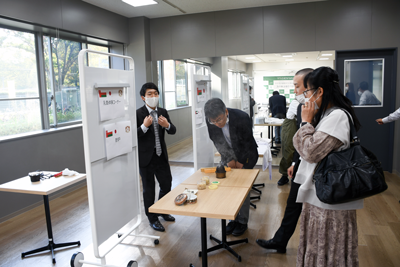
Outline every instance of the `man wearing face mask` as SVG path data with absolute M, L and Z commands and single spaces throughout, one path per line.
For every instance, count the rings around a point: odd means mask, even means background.
M 170 120 L 167 110 L 157 107 L 159 99 L 159 94 L 158 87 L 153 83 L 147 83 L 142 86 L 140 92 L 141 98 L 146 104 L 137 110 L 137 128 L 139 155 L 139 169 L 142 180 L 143 190 L 143 196 L 145 211 L 151 226 L 154 230 L 163 232 L 165 229 L 157 217 L 161 216 L 166 221 L 175 221 L 174 216 L 163 214 L 155 214 L 148 211 L 149 207 L 154 204 L 155 194 L 155 184 L 154 175 L 157 179 L 160 187 L 159 200 L 171 190 L 172 177 L 168 160 L 168 156 L 164 136 L 166 130 L 168 134 L 176 134 L 176 128 Z
M 279 172 L 283 175 L 280 179 L 277 184 L 280 186 L 287 184 L 289 182 L 287 170 L 297 158 L 293 161 L 293 157 L 295 150 L 293 144 L 293 137 L 296 132 L 299 128 L 296 114 L 302 110 L 298 111 L 300 102 L 304 104 L 305 100 L 303 93 L 305 89 L 303 82 L 303 77 L 307 74 L 313 70 L 309 68 L 300 70 L 296 73 L 293 79 L 293 83 L 295 88 L 296 99 L 291 102 L 285 119 L 282 125 L 282 134 L 281 138 L 282 142 L 282 158 L 279 165 Z
M 301 106 L 306 103 L 306 99 L 304 95 L 306 89 L 304 85 L 304 77 L 314 69 L 306 68 L 298 71 L 293 78 L 297 103 L 292 101 L 287 114 L 287 118 L 294 118 L 294 121 L 288 122 L 283 124 L 282 127 L 290 125 L 290 129 L 293 127 L 294 122 L 296 131 L 291 130 L 290 133 L 285 136 L 283 140 L 283 155 L 286 160 L 281 161 L 279 170 L 282 174 L 284 168 L 283 164 L 288 167 L 286 175 L 292 178 L 291 186 L 283 219 L 279 228 L 272 239 L 266 240 L 257 238 L 256 243 L 263 248 L 271 250 L 275 250 L 279 253 L 286 253 L 286 248 L 288 243 L 296 228 L 302 209 L 302 203 L 297 203 L 296 200 L 300 184 L 296 183 L 295 177 L 300 161 L 300 156 L 294 148 L 293 145 L 293 136 L 300 127 L 302 121 L 301 114 Z M 291 155 L 286 156 L 285 152 L 288 149 L 284 146 L 289 146 L 293 147 L 292 157 Z M 279 181 L 287 183 L 290 180 L 286 177 L 287 181 Z M 286 133 L 285 127 L 281 133 Z

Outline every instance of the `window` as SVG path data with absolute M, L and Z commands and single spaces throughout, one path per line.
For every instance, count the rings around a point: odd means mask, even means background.
M 241 98 L 240 97 L 240 90 L 241 86 L 240 81 L 240 75 L 242 75 L 238 72 L 236 72 L 228 71 L 228 83 L 229 95 L 229 99 Z
M 0 137 L 24 133 L 81 122 L 81 108 L 78 61 L 78 55 L 82 47 L 98 51 L 109 52 L 109 46 L 83 43 L 76 41 L 60 38 L 58 30 L 53 36 L 43 36 L 39 33 L 6 29 L 0 27 L 0 124 Z M 110 60 L 108 56 L 88 53 L 87 64 L 92 67 L 110 68 Z
M 186 68 L 186 63 L 181 61 L 167 60 L 162 61 L 163 85 L 165 100 L 165 105 L 166 109 L 172 109 L 177 107 L 186 106 L 189 104 L 188 97 L 187 73 Z
M 5 136 L 39 130 L 42 129 L 41 113 L 39 93 L 37 64 L 35 42 L 35 36 L 31 33 L 9 30 L 0 28 L 0 123 L 3 127 L 0 127 L 0 136 Z

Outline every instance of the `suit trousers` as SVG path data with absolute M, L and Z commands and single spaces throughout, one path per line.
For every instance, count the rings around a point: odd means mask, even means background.
M 243 224 L 247 224 L 249 219 L 250 205 L 250 191 L 247 196 L 242 205 L 241 209 L 240 209 L 238 214 L 235 219 L 236 222 Z M 253 169 L 255 162 L 254 163 L 244 164 L 243 169 Z
M 143 190 L 143 194 L 144 206 L 146 215 L 151 223 L 155 222 L 158 218 L 158 214 L 150 213 L 148 209 L 152 205 L 154 204 L 155 196 L 155 182 L 154 175 L 159 183 L 160 188 L 159 195 L 159 199 L 160 199 L 169 192 L 171 191 L 172 177 L 169 162 L 165 159 L 164 155 L 158 156 L 154 150 L 152 158 L 148 166 L 139 168 L 140 173 L 142 180 Z
M 291 186 L 284 215 L 280 227 L 274 235 L 273 240 L 277 243 L 282 247 L 286 247 L 297 226 L 297 223 L 302 211 L 302 203 L 297 203 L 296 201 L 300 184 L 294 182 L 295 178 L 292 178 Z M 296 173 L 298 168 L 298 162 L 294 169 L 294 173 Z

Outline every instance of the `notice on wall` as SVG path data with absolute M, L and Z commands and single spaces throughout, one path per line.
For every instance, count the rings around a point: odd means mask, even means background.
M 105 125 L 104 128 L 106 151 L 107 160 L 109 160 L 120 155 L 128 153 L 132 151 L 132 134 L 131 121 L 127 119 L 126 121 L 122 121 Z
M 295 98 L 293 80 L 293 76 L 263 76 L 263 86 L 266 90 L 266 97 L 267 99 L 272 96 L 274 91 L 278 91 L 281 95 L 285 96 L 288 103 L 289 103 Z
M 98 94 L 100 114 L 100 120 L 103 121 L 121 117 L 125 116 L 124 115 L 124 105 L 123 88 L 117 89 L 99 89 Z
M 206 101 L 207 99 L 207 93 L 206 88 L 207 84 L 205 83 L 201 83 L 203 84 L 197 84 L 197 102 L 199 102 Z

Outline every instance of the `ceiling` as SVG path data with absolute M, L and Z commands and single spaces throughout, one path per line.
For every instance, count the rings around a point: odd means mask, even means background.
M 154 0 L 159 3 L 155 5 L 136 7 L 131 6 L 120 0 L 81 0 L 88 3 L 129 18 L 144 16 L 151 19 L 155 18 L 180 15 L 227 10 L 257 7 L 300 3 L 326 1 L 324 0 Z
M 331 51 L 320 51 L 306 52 L 288 53 L 262 54 L 248 55 L 228 56 L 232 59 L 241 61 L 245 63 L 266 63 L 289 62 L 296 62 L 319 61 L 331 61 L 335 60 L 335 51 L 333 50 Z

